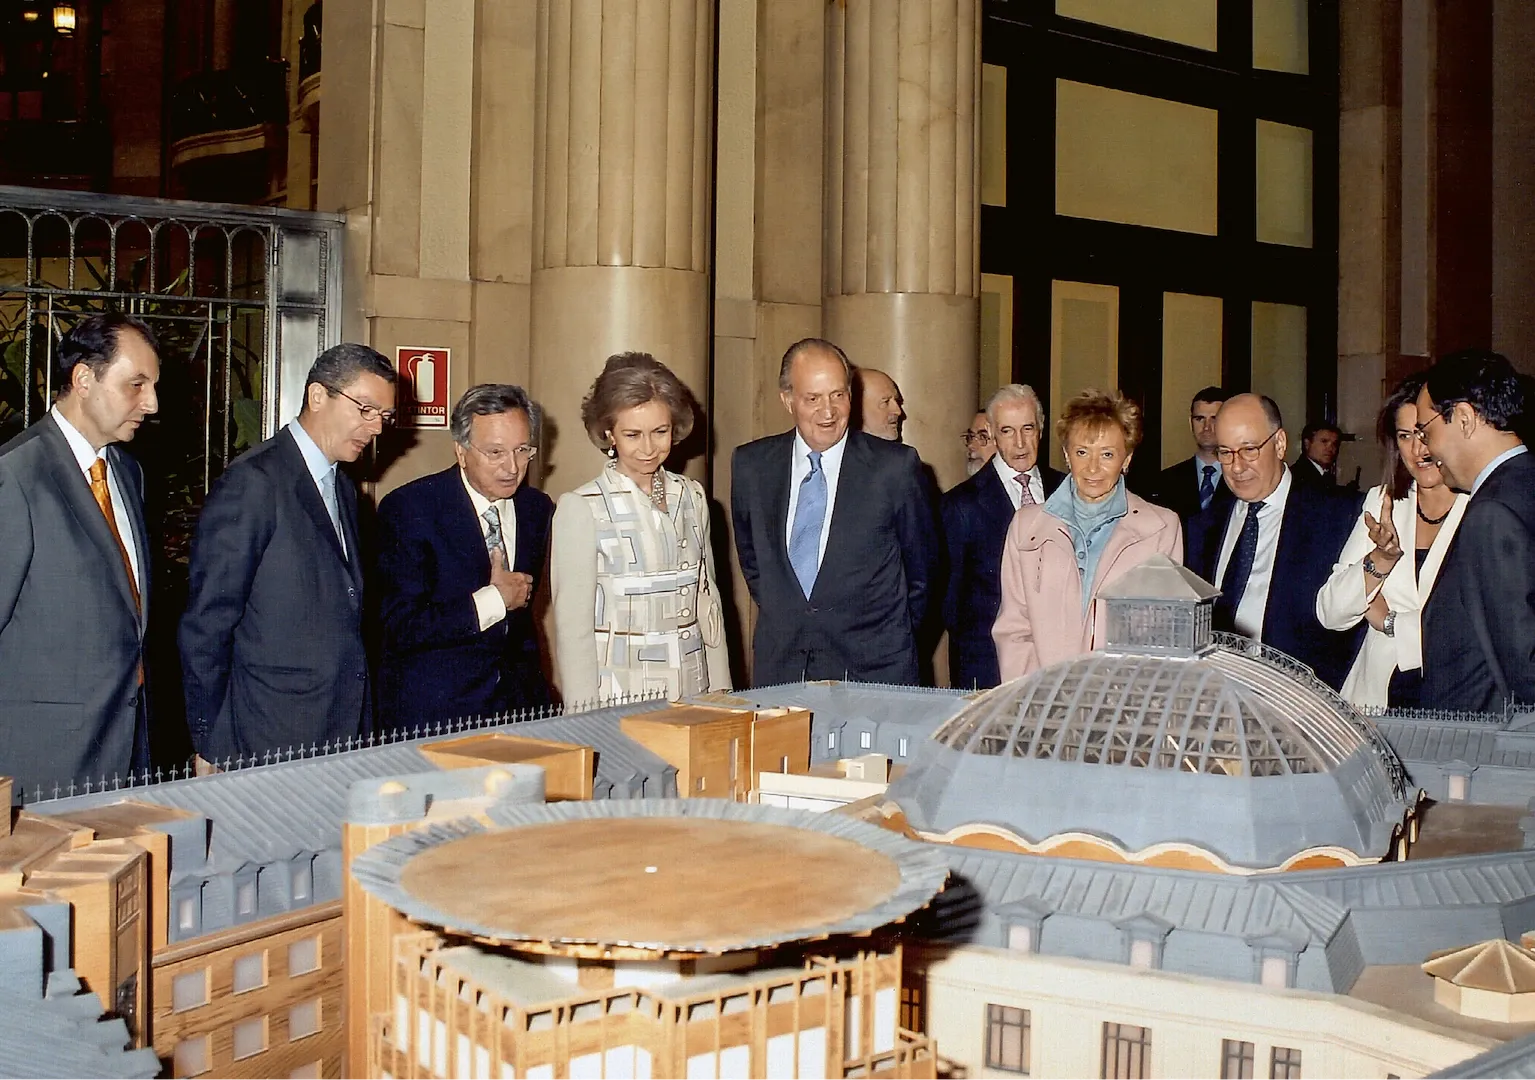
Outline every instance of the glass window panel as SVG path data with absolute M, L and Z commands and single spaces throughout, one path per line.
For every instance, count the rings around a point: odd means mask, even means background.
M 1299 435 L 1306 421 L 1306 359 L 1307 311 L 1301 306 L 1254 302 L 1252 306 L 1252 390 L 1272 397 L 1280 407 L 1292 452 L 1298 453 L 1300 448 Z
M 206 1004 L 208 1000 L 208 970 L 204 968 L 199 970 L 174 976 L 172 983 L 172 1012 L 183 1012 Z
M 982 274 L 980 305 L 980 376 L 978 390 L 978 404 L 983 405 L 997 388 L 1013 381 L 1013 278 L 1009 275 Z
M 320 965 L 320 944 L 318 936 L 301 939 L 288 946 L 288 976 L 293 977 L 317 970 Z
M 1256 238 L 1262 242 L 1310 248 L 1313 242 L 1312 188 L 1313 184 L 1312 132 L 1308 129 L 1258 119 L 1256 137 Z
M 292 1007 L 289 1011 L 289 1028 L 288 1035 L 289 1041 L 295 1041 L 317 1033 L 321 1030 L 321 1003 L 319 999 L 314 999 Z
M 1058 214 L 1208 235 L 1217 233 L 1217 112 L 1212 109 L 1065 80 L 1057 80 L 1055 205 Z
M 289 1076 L 290 1080 L 318 1080 L 322 1075 L 322 1062 L 316 1060 L 290 1072 Z
M 1217 0 L 1056 0 L 1055 11 L 1060 15 L 1212 51 L 1217 50 Z
M 199 1075 L 208 1071 L 210 1067 L 209 1036 L 203 1035 L 184 1039 L 177 1043 L 173 1052 L 173 1063 L 174 1075 L 181 1077 L 190 1077 Z
M 236 1061 L 259 1054 L 267 1048 L 267 1022 L 265 1016 L 236 1023 L 232 1029 L 232 1056 Z
M 265 951 L 237 957 L 233 964 L 232 987 L 233 993 L 240 993 L 256 989 L 266 984 Z
M 1300 74 L 1309 74 L 1309 33 L 1307 0 L 1253 0 L 1253 63 L 1255 68 Z
M 1163 469 L 1188 457 L 1194 450 L 1189 420 L 1189 403 L 1195 393 L 1209 385 L 1219 385 L 1222 380 L 1223 304 L 1222 298 L 1178 293 L 1164 293 L 1161 464 Z
M 1007 182 L 1007 68 L 998 65 L 982 64 L 980 110 L 980 183 L 981 203 L 989 205 L 1006 206 Z
M 1055 280 L 1052 284 L 1051 398 L 1049 408 L 1050 419 L 1059 416 L 1063 403 L 1081 390 L 1091 387 L 1110 389 L 1117 385 L 1117 359 L 1119 293 L 1117 287 Z M 1064 453 L 1056 440 L 1051 440 L 1051 458 L 1057 468 L 1065 469 Z

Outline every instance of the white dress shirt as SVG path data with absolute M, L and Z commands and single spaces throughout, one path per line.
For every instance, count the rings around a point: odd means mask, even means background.
M 1019 474 L 1004 461 L 1002 456 L 999 452 L 993 456 L 992 461 L 1015 510 L 1020 507 L 1022 498 L 1022 486 L 1017 478 Z M 1037 463 L 1026 474 L 1035 504 L 1043 504 L 1045 497 L 1041 473 Z
M 337 476 L 337 464 L 328 459 L 301 423 L 296 418 L 287 425 L 305 461 L 309 471 L 324 504 L 327 482 L 336 501 L 336 518 L 334 522 L 337 538 L 342 550 L 343 556 L 347 557 L 346 543 L 343 530 L 340 523 L 339 494 L 336 490 Z M 328 515 L 331 508 L 326 504 Z
M 1276 490 L 1262 501 L 1264 505 L 1258 516 L 1258 545 L 1245 590 L 1235 613 L 1234 623 L 1237 633 L 1261 641 L 1266 604 L 1271 585 L 1278 543 L 1285 507 L 1292 482 L 1290 471 L 1287 467 Z M 1252 504 L 1240 500 L 1230 515 L 1224 536 L 1214 584 L 1219 587 L 1237 543 L 1248 514 L 1252 512 Z
M 106 462 L 107 484 L 116 523 L 132 570 L 135 588 L 142 594 L 142 575 L 140 569 L 140 557 L 131 523 L 132 519 L 111 463 L 107 458 L 104 448 L 99 451 L 93 449 L 87 439 L 75 428 L 55 406 L 49 412 L 62 432 L 88 484 L 90 470 L 98 459 Z
M 1218 459 L 1206 461 L 1196 452 L 1193 458 L 1194 463 L 1196 495 L 1202 485 L 1204 477 L 1204 468 L 1213 467 L 1215 471 L 1212 476 L 1212 480 L 1215 490 L 1219 489 L 1223 480 L 1223 469 Z
M 504 550 L 507 570 L 515 565 L 516 543 L 516 514 L 513 502 L 509 499 L 491 501 L 471 485 L 464 470 L 460 468 L 460 477 L 472 503 L 482 538 L 488 542 L 489 526 L 483 514 L 494 504 L 499 515 L 502 545 Z M 472 593 L 481 632 L 503 621 L 507 612 L 504 599 L 495 585 L 487 584 Z
M 1504 452 L 1495 458 L 1479 473 L 1472 486 L 1470 494 L 1474 495 L 1490 475 L 1501 465 L 1508 460 L 1527 452 L 1527 448 L 1523 443 Z
M 837 494 L 841 463 L 847 442 L 847 436 L 845 432 L 839 441 L 821 454 L 821 467 L 825 474 L 827 489 L 827 505 L 821 528 L 818 548 L 817 567 L 824 558 Z M 796 429 L 793 446 L 790 493 L 785 531 L 786 551 L 790 542 L 801 486 L 810 472 L 809 453 L 810 449 Z

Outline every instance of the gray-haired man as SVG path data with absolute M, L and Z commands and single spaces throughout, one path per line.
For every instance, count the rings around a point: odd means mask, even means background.
M 548 704 L 549 698 L 530 601 L 546 569 L 552 502 L 546 494 L 525 484 L 529 462 L 536 453 L 539 411 L 519 386 L 484 383 L 465 392 L 450 417 L 457 464 L 402 486 L 384 499 L 379 508 L 380 549 L 377 582 L 383 637 L 380 703 L 382 728 L 407 728 L 422 723 Z

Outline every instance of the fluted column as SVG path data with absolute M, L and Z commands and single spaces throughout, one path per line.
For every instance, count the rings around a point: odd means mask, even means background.
M 713 3 L 709 0 L 538 0 L 532 300 L 532 390 L 557 429 L 545 465 L 547 491 L 564 492 L 596 475 L 602 461 L 579 425 L 579 403 L 608 354 L 628 350 L 650 351 L 684 379 L 703 403 L 707 398 L 709 217 L 712 195 Z
M 980 55 L 979 0 L 849 0 L 828 6 L 827 213 L 825 335 L 845 347 L 854 363 L 884 369 L 901 385 L 908 415 L 904 436 L 935 469 L 945 488 L 964 478 L 964 449 L 958 437 L 974 414 L 978 389 L 979 203 L 977 148 Z

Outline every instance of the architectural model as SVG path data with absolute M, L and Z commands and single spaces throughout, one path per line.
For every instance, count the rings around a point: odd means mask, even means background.
M 1209 632 L 1210 587 L 1170 563 L 1147 563 L 1111 590 L 1107 648 L 980 695 L 823 682 L 426 730 L 409 739 L 149 786 L 27 803 L 0 835 L 0 1063 L 4 1075 L 507 1076 L 1025 1075 L 1147 1077 L 1529 1075 L 1535 1051 L 1535 715 L 1359 714 L 1284 655 Z

